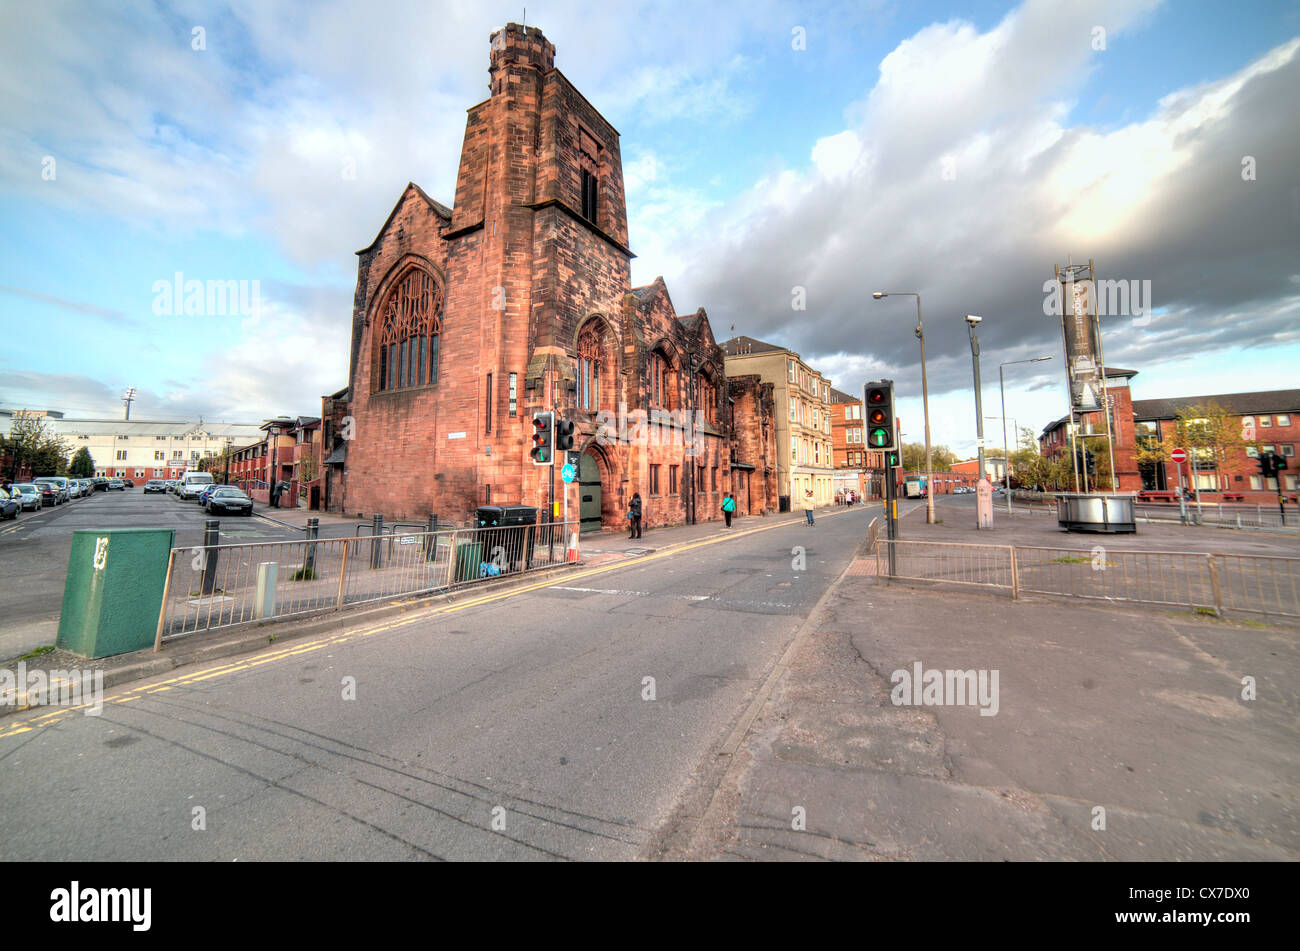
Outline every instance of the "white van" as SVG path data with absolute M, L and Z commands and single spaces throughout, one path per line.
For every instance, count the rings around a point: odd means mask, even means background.
M 175 493 L 180 500 L 194 500 L 205 486 L 213 484 L 214 479 L 211 473 L 194 471 L 185 473 L 176 488 Z

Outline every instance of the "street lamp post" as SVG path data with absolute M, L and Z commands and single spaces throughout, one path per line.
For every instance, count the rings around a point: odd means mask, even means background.
M 1009 479 L 1009 450 L 1007 440 L 1005 423 L 1009 421 L 1013 423 L 1012 430 L 1016 432 L 1018 428 L 1016 418 L 1012 417 L 1000 417 L 987 416 L 985 420 L 997 420 L 1001 421 L 1003 425 L 1004 441 L 1004 471 L 1002 477 L 1003 484 L 1008 493 L 1010 492 Z M 1007 512 L 1011 512 L 1010 505 Z
M 977 528 L 984 528 L 984 497 L 987 493 L 981 491 L 982 484 L 987 482 L 984 440 L 980 367 L 980 353 L 978 340 L 975 330 L 977 324 L 983 319 L 979 316 L 967 314 L 965 318 L 968 326 L 972 356 L 976 407 L 978 451 L 977 510 Z M 988 527 L 992 527 L 991 522 L 991 493 L 988 514 Z
M 927 485 L 927 524 L 935 524 L 934 493 L 929 488 L 933 481 L 930 434 L 930 422 L 928 410 L 928 385 L 926 369 L 925 348 L 922 318 L 921 297 L 918 292 L 873 292 L 873 299 L 879 300 L 889 296 L 915 296 L 917 304 L 917 324 L 914 332 L 920 343 L 920 350 L 923 396 L 924 435 L 925 442 Z M 901 443 L 899 449 L 901 462 Z
M 1011 487 L 1009 483 L 1010 473 L 1010 464 L 1009 449 L 1006 432 L 1004 367 L 1008 365 L 1036 362 L 1040 362 L 1052 359 L 1050 355 L 1022 360 L 1004 362 L 999 365 L 999 370 L 1002 416 L 1002 423 L 1004 439 L 1004 461 L 1006 468 L 1005 484 L 1008 514 L 1012 513 Z

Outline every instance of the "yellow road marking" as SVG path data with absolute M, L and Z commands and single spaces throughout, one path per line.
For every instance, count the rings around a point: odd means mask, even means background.
M 326 636 L 314 641 L 299 643 L 254 659 L 224 664 L 180 675 L 167 680 L 129 688 L 116 698 L 107 698 L 105 702 L 120 703 L 141 699 L 143 695 L 157 693 L 270 663 L 292 656 L 346 643 L 353 639 L 394 630 L 477 606 L 489 604 L 512 597 L 555 586 L 561 582 L 552 578 L 525 586 L 452 604 L 417 612 L 408 617 Z M 712 536 L 692 542 L 681 543 L 652 553 L 598 566 L 562 577 L 565 583 L 649 562 L 699 548 L 799 523 L 796 518 L 741 531 Z M 13 725 L 18 728 L 0 733 L 0 739 L 20 734 L 56 721 L 52 718 L 69 713 L 78 708 L 65 708 Z M 852 513 L 848 511 L 828 513 L 823 519 Z

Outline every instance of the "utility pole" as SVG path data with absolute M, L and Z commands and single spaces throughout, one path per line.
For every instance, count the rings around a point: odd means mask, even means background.
M 129 386 L 121 399 L 125 405 L 125 409 L 124 420 L 129 421 L 131 404 L 134 400 L 137 389 L 133 386 Z

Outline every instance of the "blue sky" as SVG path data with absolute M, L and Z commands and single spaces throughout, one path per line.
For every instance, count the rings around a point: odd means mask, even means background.
M 919 414 L 919 377 L 910 301 L 870 302 L 870 290 L 920 290 L 925 296 L 934 439 L 965 450 L 974 444 L 969 357 L 962 313 L 983 313 L 986 414 L 997 414 L 997 363 L 1050 352 L 1054 362 L 1009 370 L 1008 415 L 1037 428 L 1063 413 L 1059 331 L 1036 310 L 1053 264 L 1096 255 L 1101 275 L 1152 281 L 1156 320 L 1107 328 L 1107 361 L 1138 369 L 1137 398 L 1296 386 L 1300 187 L 1297 148 L 1300 9 L 1296 3 L 875 3 L 529 5 L 565 73 L 621 132 L 636 283 L 663 275 L 681 313 L 704 305 L 720 339 L 734 331 L 791 345 L 848 391 L 879 375 L 899 380 L 904 421 Z M 408 179 L 450 205 L 466 108 L 485 97 L 489 32 L 519 15 L 518 5 L 393 3 L 382 18 L 368 4 L 233 1 L 89 8 L 59 2 L 9 11 L 0 38 L 0 315 L 40 332 L 11 334 L 0 357 L 0 407 L 37 405 L 80 415 L 117 415 L 124 387 L 137 386 L 136 417 L 240 419 L 319 412 L 319 396 L 345 384 L 356 250 L 369 244 Z M 178 273 L 197 280 L 258 282 L 258 314 L 201 317 L 154 313 L 155 283 Z M 1244 185 L 1235 165 L 1248 153 L 1258 161 L 1258 180 Z M 807 312 L 788 306 L 793 286 L 807 289 Z

